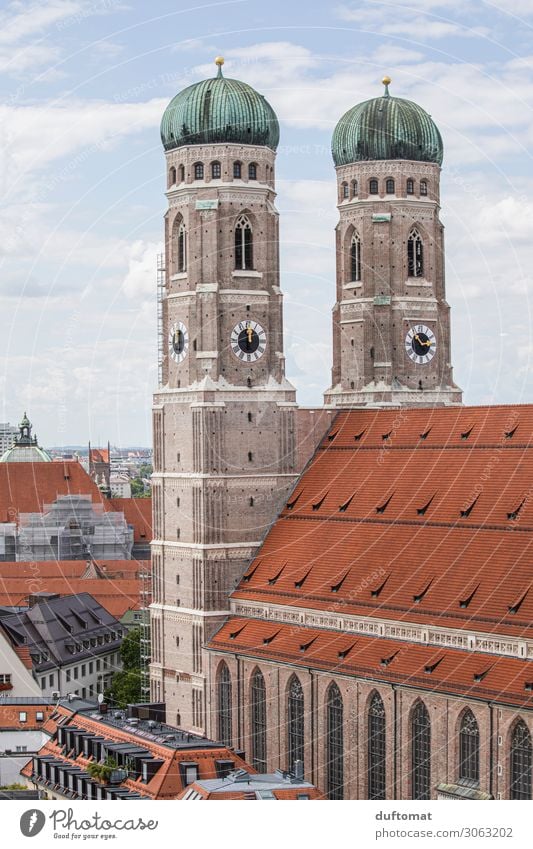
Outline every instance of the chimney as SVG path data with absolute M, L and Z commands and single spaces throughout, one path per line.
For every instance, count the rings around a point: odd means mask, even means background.
M 300 760 L 296 760 L 294 763 L 294 776 L 297 781 L 304 781 L 304 775 L 303 762 Z
M 42 591 L 43 592 L 38 592 L 29 594 L 28 599 L 28 606 L 31 608 L 37 604 L 41 602 L 50 602 L 50 601 L 60 597 L 59 593 L 55 593 Z

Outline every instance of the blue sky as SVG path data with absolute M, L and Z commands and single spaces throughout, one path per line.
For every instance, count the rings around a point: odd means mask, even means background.
M 120 444 L 150 444 L 150 396 L 156 384 L 155 262 L 162 245 L 164 162 L 159 136 L 159 119 L 169 99 L 184 86 L 214 73 L 213 57 L 224 54 L 226 75 L 243 79 L 264 93 L 277 112 L 281 126 L 277 181 L 288 376 L 297 387 L 299 403 L 318 406 L 329 383 L 334 269 L 335 177 L 329 149 L 335 121 L 354 103 L 381 93 L 380 78 L 387 72 L 393 79 L 391 93 L 416 100 L 432 114 L 444 136 L 445 158 L 442 179 L 442 217 L 446 226 L 448 299 L 452 307 L 453 362 L 468 404 L 533 401 L 533 380 L 530 374 L 533 276 L 533 184 L 530 152 L 533 146 L 533 1 L 408 0 L 334 3 L 246 0 L 218 3 L 57 0 L 36 3 L 20 1 L 3 4 L 0 14 L 0 344 L 1 420 L 17 421 L 26 408 L 44 445 L 108 440 Z

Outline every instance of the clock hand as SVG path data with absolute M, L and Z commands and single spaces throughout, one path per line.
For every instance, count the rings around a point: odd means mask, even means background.
M 248 323 L 246 330 L 248 342 L 249 346 L 252 342 L 253 336 L 253 331 L 251 327 L 250 323 Z

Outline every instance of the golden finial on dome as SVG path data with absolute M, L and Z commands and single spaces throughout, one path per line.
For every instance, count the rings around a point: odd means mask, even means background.
M 390 96 L 389 93 L 389 88 L 388 88 L 392 81 L 390 77 L 386 74 L 382 79 L 382 83 L 385 87 L 385 91 L 383 96 L 387 97 Z
M 218 67 L 218 72 L 217 76 L 222 76 L 222 67 L 224 63 L 224 58 L 221 56 L 217 56 L 215 59 L 215 63 Z

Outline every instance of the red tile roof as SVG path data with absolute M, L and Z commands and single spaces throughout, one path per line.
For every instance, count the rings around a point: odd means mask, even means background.
M 24 704 L 21 698 L 16 704 L 3 704 L 0 700 L 0 730 L 41 730 L 53 711 L 53 706 L 45 703 L 36 705 L 35 703 Z M 26 721 L 20 722 L 20 712 L 26 713 Z M 44 720 L 37 720 L 36 715 L 38 713 L 43 714 Z
M 109 450 L 102 448 L 90 448 L 90 460 L 93 462 L 103 463 L 107 464 L 110 462 L 109 457 Z
M 94 503 L 105 503 L 99 489 L 78 461 L 65 461 L 56 463 L 0 463 L 0 522 L 18 522 L 20 513 L 43 512 L 43 505 L 53 503 L 59 496 L 80 494 L 89 495 Z
M 484 653 L 471 653 L 425 645 L 295 626 L 239 617 L 231 617 L 211 640 L 209 647 L 214 650 L 303 667 L 321 669 L 342 674 L 406 685 L 417 688 L 494 701 L 504 704 L 533 707 L 533 673 L 530 661 L 488 655 Z
M 127 523 L 134 527 L 134 542 L 151 542 L 152 538 L 152 498 L 111 498 L 108 503 L 111 509 L 119 512 L 123 512 Z
M 126 560 L 128 561 L 97 561 L 89 566 L 84 561 L 0 562 L 0 606 L 26 606 L 31 594 L 44 591 L 67 595 L 89 592 L 111 615 L 120 618 L 128 610 L 146 606 L 151 599 L 142 595 L 144 589 L 150 590 L 141 579 L 141 574 L 150 574 L 150 561 Z
M 339 414 L 232 597 L 242 599 L 385 618 L 514 635 L 533 635 L 533 405 L 516 406 L 399 410 L 357 410 Z

